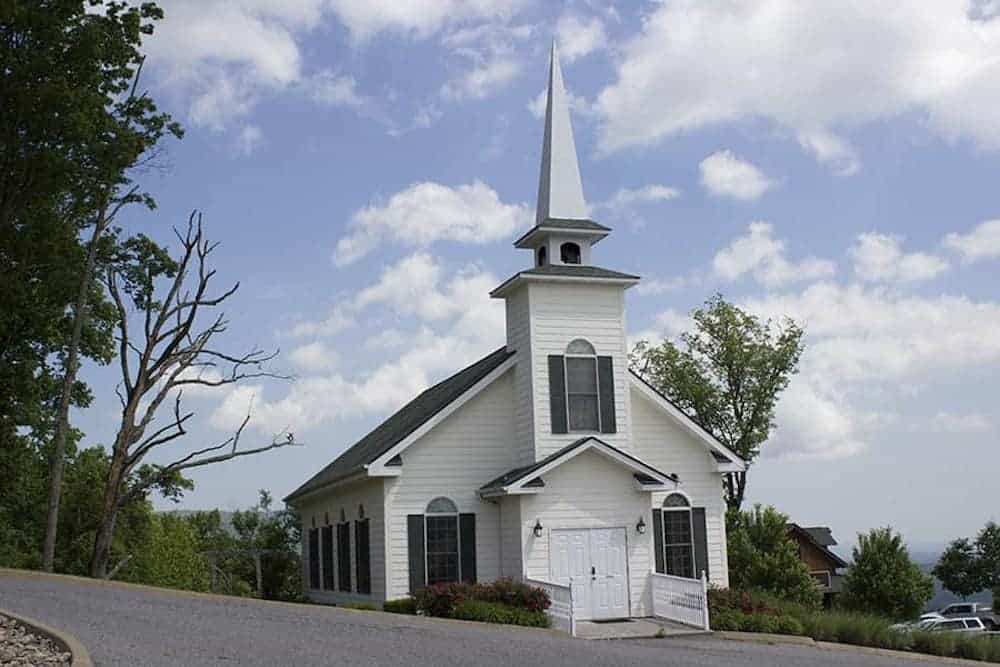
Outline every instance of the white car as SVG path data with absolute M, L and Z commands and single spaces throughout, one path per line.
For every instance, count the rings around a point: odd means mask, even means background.
M 926 625 L 917 629 L 934 632 L 959 632 L 963 633 L 980 632 L 985 632 L 986 628 L 981 619 L 974 617 L 968 617 L 964 618 L 952 618 L 930 619 L 926 621 Z

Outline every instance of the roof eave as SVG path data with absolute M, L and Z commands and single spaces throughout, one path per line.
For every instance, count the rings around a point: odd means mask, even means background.
M 514 242 L 514 247 L 521 249 L 528 249 L 533 247 L 538 239 L 547 235 L 558 235 L 586 237 L 590 239 L 590 244 L 594 245 L 604 239 L 611 231 L 595 230 L 595 229 L 548 227 L 543 224 L 532 228 L 521 237 Z
M 515 275 L 490 292 L 490 298 L 503 298 L 523 282 L 561 282 L 566 283 L 583 282 L 590 284 L 622 285 L 627 289 L 641 281 L 638 277 L 628 278 L 617 278 L 574 276 L 550 276 L 527 274 L 522 272 Z

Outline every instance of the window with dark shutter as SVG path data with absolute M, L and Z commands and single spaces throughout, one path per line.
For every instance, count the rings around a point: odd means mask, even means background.
M 352 580 L 351 573 L 351 550 L 350 523 L 346 522 L 337 524 L 337 547 L 339 590 L 343 592 L 350 592 Z
M 707 536 L 706 515 L 705 508 L 696 508 L 692 508 L 692 525 L 695 567 L 694 574 L 695 578 L 701 578 L 703 571 L 706 577 L 709 575 Z
M 609 356 L 602 356 L 597 358 L 599 395 L 600 399 L 600 432 L 605 433 L 616 433 L 615 386 L 614 388 L 613 359 Z
M 325 590 L 335 590 L 335 583 L 333 549 L 333 527 L 328 525 L 321 528 L 322 546 L 322 588 Z
M 309 577 L 310 589 L 320 589 L 320 563 L 318 537 L 318 529 L 312 527 L 308 532 Z
M 370 531 L 369 529 L 370 519 L 355 521 L 355 535 L 357 576 L 356 591 L 361 594 L 371 594 L 370 545 Z
M 652 524 L 653 528 L 654 546 L 654 560 L 655 572 L 665 574 L 663 531 L 662 517 L 662 513 L 660 509 L 652 509 L 653 520 Z
M 551 428 L 553 434 L 563 434 L 568 433 L 565 385 L 565 370 L 564 357 L 560 355 L 549 355 L 548 360 L 548 365 L 550 388 L 550 402 Z
M 679 493 L 672 493 L 666 497 L 663 504 L 662 513 L 664 556 L 664 572 L 670 575 L 689 578 L 695 578 L 695 566 L 691 507 L 687 499 Z

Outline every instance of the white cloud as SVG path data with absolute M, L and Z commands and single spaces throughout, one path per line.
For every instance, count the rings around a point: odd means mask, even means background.
M 614 208 L 633 205 L 639 203 L 652 203 L 672 200 L 680 196 L 680 191 L 672 187 L 656 184 L 652 184 L 633 189 L 621 188 L 608 200 L 595 204 L 595 208 Z
M 568 12 L 561 15 L 556 24 L 555 34 L 560 58 L 566 63 L 570 63 L 595 51 L 606 47 L 607 39 L 602 21 L 596 17 L 585 18 L 577 14 Z
M 854 262 L 854 273 L 863 280 L 875 282 L 913 282 L 933 279 L 948 269 L 948 263 L 939 257 L 922 252 L 904 253 L 901 247 L 903 238 L 869 231 L 858 236 L 855 245 L 848 251 Z
M 745 201 L 757 199 L 773 186 L 774 182 L 753 164 L 740 158 L 728 150 L 714 152 L 704 159 L 699 166 L 701 184 L 714 196 L 731 198 Z
M 291 361 L 297 367 L 305 371 L 316 371 L 333 369 L 337 364 L 338 360 L 337 352 L 326 344 L 320 341 L 316 341 L 311 343 L 297 347 L 290 354 Z
M 593 116 L 595 111 L 592 103 L 582 97 L 574 95 L 571 89 L 567 88 L 566 93 L 568 106 L 572 113 L 585 117 Z M 543 119 L 545 115 L 547 103 L 547 89 L 543 88 L 534 98 L 528 102 L 527 108 L 532 115 L 537 119 Z
M 931 418 L 931 425 L 934 430 L 951 433 L 975 433 L 991 430 L 992 422 L 988 416 L 978 413 L 966 413 L 960 414 L 944 411 L 940 411 Z
M 1000 340 L 993 333 L 1000 325 L 1000 304 L 953 296 L 916 297 L 877 287 L 817 283 L 799 293 L 775 294 L 747 301 L 741 305 L 766 318 L 792 317 L 805 326 L 807 337 L 799 375 L 795 376 L 778 408 L 774 453 L 786 456 L 825 457 L 850 455 L 869 444 L 873 431 L 892 417 L 876 407 L 876 399 L 899 400 L 909 386 L 930 381 L 941 374 L 952 376 L 972 368 L 1000 364 Z
M 294 337 L 317 337 L 332 336 L 354 326 L 356 322 L 343 306 L 338 305 L 331 309 L 324 319 L 316 321 L 300 321 L 292 324 L 289 334 Z
M 418 182 L 391 196 L 386 202 L 373 204 L 356 211 L 351 220 L 351 233 L 338 241 L 333 259 L 338 266 L 350 264 L 371 252 L 382 240 L 387 239 L 408 246 L 425 247 L 436 241 L 447 240 L 469 243 L 486 243 L 507 237 L 520 227 L 527 226 L 531 220 L 531 212 L 525 204 L 504 204 L 493 189 L 478 180 L 470 184 L 451 187 L 432 182 Z
M 529 25 L 511 25 L 500 23 L 486 23 L 476 26 L 453 31 L 442 38 L 441 43 L 450 53 L 458 64 L 452 66 L 455 72 L 441 88 L 441 96 L 447 101 L 460 101 L 470 99 L 483 99 L 501 91 L 517 77 L 523 69 L 520 43 L 532 36 L 533 27 Z
M 965 262 L 973 262 L 1000 257 L 1000 219 L 984 221 L 967 234 L 951 233 L 946 236 L 943 242 L 944 246 L 959 253 Z
M 408 0 L 404 2 L 397 0 L 330 0 L 329 5 L 357 42 L 366 40 L 381 32 L 394 32 L 417 38 L 426 38 L 444 29 L 475 21 L 505 19 L 510 17 L 525 4 L 525 0 Z
M 237 151 L 241 154 L 245 156 L 252 154 L 261 144 L 263 140 L 263 134 L 260 128 L 255 125 L 245 125 L 241 131 L 237 140 Z
M 831 160 L 836 168 L 848 171 L 857 169 L 857 156 L 837 134 L 873 122 L 916 111 L 931 130 L 950 140 L 968 139 L 984 149 L 1000 149 L 1000 21 L 971 15 L 968 0 L 902 0 L 890 11 L 874 3 L 831 3 L 820 0 L 751 0 L 739 3 L 680 0 L 653 6 L 643 19 L 640 33 L 622 46 L 616 81 L 601 91 L 597 103 L 602 120 L 599 143 L 603 152 L 650 144 L 671 135 L 726 123 L 766 119 L 787 130 L 820 159 Z
M 487 60 L 477 64 L 460 75 L 442 86 L 441 93 L 443 97 L 449 100 L 456 101 L 467 99 L 482 99 L 494 93 L 508 84 L 520 73 L 521 67 L 519 61 L 507 56 L 492 55 Z
M 777 286 L 793 282 L 814 280 L 832 275 L 836 269 L 835 264 L 831 261 L 809 256 L 797 262 L 789 261 L 785 256 L 785 241 L 773 238 L 773 226 L 764 222 L 754 222 L 749 225 L 747 235 L 736 238 L 725 248 L 717 252 L 713 259 L 712 265 L 714 273 L 724 281 L 733 281 L 750 272 L 757 281 L 768 286 Z
M 495 276 L 472 267 L 456 272 L 445 280 L 437 260 L 424 253 L 418 253 L 387 269 L 376 284 L 360 292 L 351 305 L 358 312 L 385 307 L 398 316 L 420 320 L 417 330 L 384 329 L 378 343 L 394 346 L 405 343 L 405 349 L 398 357 L 352 376 L 339 372 L 328 372 L 333 366 L 330 349 L 325 346 L 306 345 L 293 352 L 293 362 L 310 373 L 295 381 L 282 398 L 268 399 L 263 386 L 246 386 L 229 393 L 213 415 L 212 422 L 217 428 L 230 429 L 245 416 L 248 406 L 252 406 L 254 427 L 265 432 L 276 432 L 288 427 L 300 431 L 335 422 L 346 417 L 391 411 L 413 398 L 433 382 L 467 364 L 503 343 L 504 330 L 504 304 L 489 298 L 488 291 L 498 283 Z M 403 283 L 408 277 L 419 288 L 411 288 Z M 318 360 L 327 367 L 320 369 L 314 362 Z
M 643 279 L 635 288 L 636 293 L 643 296 L 657 296 L 667 294 L 682 289 L 687 285 L 688 281 L 682 277 L 672 277 L 674 278 L 654 279 Z

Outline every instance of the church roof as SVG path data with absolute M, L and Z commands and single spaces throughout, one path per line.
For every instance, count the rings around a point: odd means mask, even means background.
M 514 242 L 514 246 L 520 248 L 530 248 L 541 237 L 547 232 L 558 232 L 581 233 L 591 235 L 594 239 L 591 243 L 595 243 L 612 231 L 610 228 L 588 219 L 557 219 L 549 218 L 536 225 Z
M 536 214 L 536 225 L 550 219 L 586 220 L 587 215 L 569 111 L 568 98 L 565 90 L 556 46 L 553 41 L 550 59 L 550 66 L 543 145 Z
M 331 463 L 286 497 L 284 501 L 289 502 L 309 492 L 364 471 L 364 467 L 375 460 L 412 433 L 470 389 L 515 353 L 502 347 L 421 393 L 344 452 Z
M 494 298 L 501 297 L 514 285 L 525 280 L 539 279 L 543 280 L 548 279 L 557 280 L 570 278 L 598 282 L 624 283 L 630 285 L 640 280 L 639 276 L 620 272 L 590 265 L 547 264 L 518 272 L 492 291 L 489 295 Z

